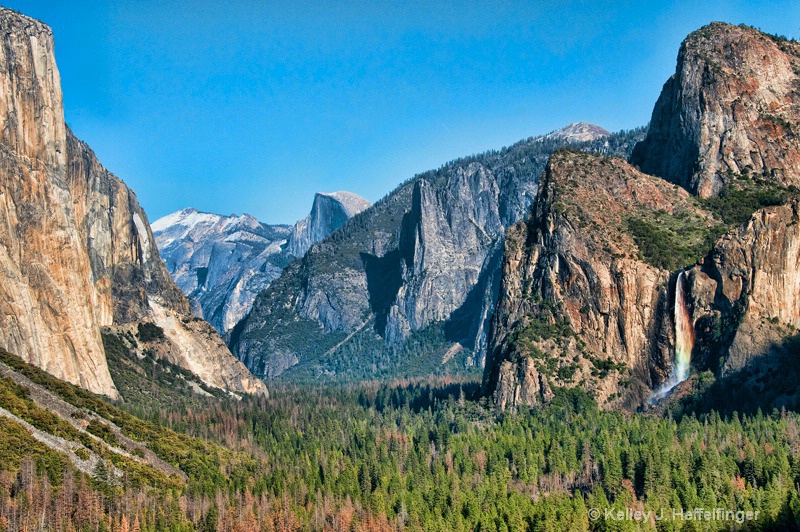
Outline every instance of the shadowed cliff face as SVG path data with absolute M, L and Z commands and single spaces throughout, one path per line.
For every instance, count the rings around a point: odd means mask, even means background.
M 167 359 L 192 371 L 210 385 L 238 392 L 267 392 L 232 356 L 209 324 L 193 322 L 188 303 L 171 280 L 161 260 L 146 217 L 130 189 L 101 166 L 90 149 L 74 137 L 65 125 L 51 31 L 43 24 L 8 10 L 1 10 L 0 21 L 3 30 L 2 69 L 10 74 L 2 77 L 0 160 L 2 166 L 0 236 L 0 301 L 0 341 L 3 347 L 58 376 L 100 394 L 118 396 L 109 374 L 100 336 L 101 327 L 134 328 L 140 322 L 153 322 L 164 330 L 164 341 L 154 348 Z
M 704 198 L 716 195 L 728 185 L 734 175 L 750 173 L 784 185 L 800 185 L 800 175 L 800 44 L 775 38 L 750 28 L 714 23 L 690 34 L 680 48 L 676 73 L 667 81 L 655 106 L 646 139 L 635 148 L 630 161 L 644 172 L 665 178 Z
M 286 271 L 276 285 L 259 296 L 253 311 L 242 323 L 242 333 L 235 341 L 239 356 L 255 371 L 274 377 L 297 363 L 317 349 L 324 355 L 355 331 L 380 335 L 389 345 L 399 347 L 413 332 L 447 320 L 462 306 L 486 269 L 496 273 L 499 268 L 499 255 L 490 252 L 501 243 L 506 227 L 502 218 L 512 221 L 522 216 L 535 192 L 535 179 L 517 179 L 511 169 L 493 169 L 478 162 L 453 167 L 408 183 L 390 197 L 355 218 L 340 232 L 313 247 L 297 266 Z M 475 344 L 482 335 L 482 325 L 477 311 L 474 316 L 452 329 L 453 341 Z M 290 339 L 290 330 L 276 325 L 286 319 L 304 327 L 305 331 Z M 491 283 L 486 282 L 478 289 L 485 293 L 492 291 Z M 509 195 L 500 195 L 503 184 Z
M 490 252 L 501 240 L 505 229 L 499 208 L 502 201 L 499 188 L 501 184 L 487 168 L 479 164 L 472 164 L 454 171 L 448 178 L 447 186 L 438 188 L 427 180 L 421 179 L 415 183 L 411 207 L 401 239 L 406 242 L 400 267 L 402 279 L 389 307 L 385 335 L 390 343 L 398 344 L 403 342 L 413 330 L 419 330 L 432 323 L 445 321 L 466 302 L 466 296 L 478 283 L 482 270 L 496 271 L 498 257 Z M 452 340 L 474 341 L 478 331 L 469 329 L 471 323 Z M 484 286 L 477 289 L 485 292 L 489 287 Z
M 677 72 L 663 87 L 646 139 L 637 145 L 630 160 L 643 170 L 682 186 L 697 198 L 663 180 L 639 172 L 621 162 L 568 154 L 552 158 L 531 219 L 512 228 L 507 241 L 501 294 L 492 332 L 483 388 L 503 408 L 549 401 L 554 386 L 580 386 L 594 393 L 604 407 L 640 407 L 676 372 L 675 315 L 681 315 L 684 336 L 692 338 L 690 359 L 693 370 L 713 370 L 720 377 L 734 373 L 780 347 L 800 323 L 800 249 L 796 185 L 800 180 L 800 145 L 796 137 L 798 118 L 798 44 L 770 37 L 752 29 L 715 23 L 690 35 L 681 47 Z M 676 283 L 680 275 L 682 309 L 675 313 Z
M 164 329 L 165 340 L 150 346 L 159 356 L 194 373 L 209 385 L 239 393 L 267 393 L 263 383 L 252 377 L 243 365 L 232 357 L 229 350 L 213 327 L 205 321 L 194 318 L 187 300 L 170 277 L 160 256 L 151 227 L 133 192 L 120 180 L 101 166 L 91 149 L 68 132 L 69 178 L 75 216 L 85 238 L 91 266 L 92 280 L 98 294 L 97 307 L 101 327 L 133 330 L 139 322 L 151 322 Z
M 186 301 L 168 275 L 159 255 L 145 214 L 139 205 L 135 195 L 122 181 L 102 167 L 92 150 L 67 130 L 68 177 L 74 217 L 85 239 L 90 262 L 93 283 L 98 294 L 98 315 L 101 326 L 142 321 L 147 318 L 150 311 L 149 300 L 153 299 L 181 313 L 188 313 L 189 309 Z

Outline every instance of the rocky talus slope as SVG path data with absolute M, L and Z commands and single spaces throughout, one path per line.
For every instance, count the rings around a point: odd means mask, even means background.
M 484 389 L 503 407 L 546 402 L 555 386 L 580 386 L 596 394 L 604 406 L 640 407 L 674 383 L 679 352 L 685 348 L 693 372 L 712 371 L 719 379 L 740 371 L 781 347 L 800 324 L 800 249 L 798 241 L 798 144 L 795 134 L 798 121 L 797 43 L 769 36 L 750 28 L 714 23 L 690 35 L 681 47 L 676 74 L 667 82 L 657 103 L 647 137 L 635 147 L 631 160 L 648 176 L 619 161 L 566 154 L 553 158 L 531 219 L 511 230 L 507 243 L 501 297 L 491 336 L 491 358 L 484 375 Z M 688 330 L 679 331 L 678 319 L 686 319 Z
M 133 329 L 143 322 L 155 324 L 164 333 L 156 349 L 165 358 L 199 375 L 207 384 L 237 392 L 266 393 L 266 388 L 235 360 L 210 324 L 193 319 L 188 303 L 167 273 L 145 215 L 130 188 L 102 167 L 90 149 L 71 134 L 64 122 L 61 89 L 54 55 L 51 29 L 39 22 L 5 9 L 0 12 L 3 41 L 0 58 L 3 71 L 0 104 L 0 164 L 2 168 L 0 227 L 0 345 L 59 377 L 111 398 L 118 395 L 110 376 L 101 340 L 101 328 Z
M 151 471 L 165 480 L 171 476 L 176 483 L 187 480 L 185 473 L 161 459 L 145 445 L 130 438 L 112 421 L 106 410 L 100 409 L 96 412 L 85 407 L 80 409 L 54 392 L 48 384 L 60 384 L 56 380 L 45 376 L 12 355 L 0 349 L 0 387 L 4 401 L 0 405 L 0 417 L 5 418 L 5 422 L 21 425 L 34 439 L 64 456 L 77 470 L 91 475 L 95 473 L 98 463 L 111 454 L 117 455 L 112 459 L 126 467 L 139 467 Z M 104 404 L 97 399 L 81 396 L 81 390 L 76 390 L 71 397 L 83 399 L 85 404 L 93 399 L 100 405 Z M 113 437 L 98 438 L 97 426 L 106 429 Z M 124 470 L 111 465 L 111 473 L 116 477 L 123 477 Z M 61 383 L 60 390 L 71 390 L 69 384 Z
M 309 247 L 338 229 L 351 217 L 369 206 L 369 202 L 355 194 L 347 192 L 316 193 L 310 215 L 293 226 L 264 224 L 248 214 L 226 216 L 200 212 L 194 209 L 184 209 L 153 222 L 153 230 L 158 248 L 170 274 L 192 305 L 195 315 L 206 319 L 222 334 L 231 330 L 249 311 L 256 296 L 278 277 L 289 262 L 305 253 Z
M 567 134 L 529 139 L 503 150 L 458 160 L 409 180 L 379 202 L 352 218 L 338 231 L 316 245 L 258 297 L 250 314 L 230 333 L 230 346 L 255 374 L 276 377 L 290 369 L 303 371 L 309 377 L 332 376 L 369 378 L 379 375 L 404 375 L 410 368 L 403 354 L 412 346 L 432 360 L 451 361 L 456 353 L 464 364 L 482 365 L 488 322 L 497 294 L 503 244 L 507 228 L 527 215 L 536 193 L 538 176 L 552 151 L 567 144 L 605 153 L 629 153 L 639 132 L 606 136 L 598 134 L 592 141 L 578 143 Z M 426 361 L 416 361 L 416 366 L 429 368 Z

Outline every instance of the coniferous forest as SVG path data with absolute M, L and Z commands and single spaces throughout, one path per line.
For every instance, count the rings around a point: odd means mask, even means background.
M 182 401 L 170 395 L 182 378 L 162 362 L 147 375 L 137 375 L 119 359 L 112 366 L 117 382 L 150 390 L 146 399 L 112 405 L 4 353 L 2 362 L 76 407 L 76 415 L 95 419 L 93 433 L 120 448 L 122 436 L 146 447 L 177 472 L 170 475 L 101 449 L 28 399 L 29 391 L 7 379 L 0 380 L 0 405 L 43 431 L 75 439 L 102 455 L 92 471 L 80 472 L 61 455 L 34 440 L 18 423 L 0 417 L 0 459 L 5 466 L 0 478 L 0 530 L 111 530 L 464 530 L 727 530 L 740 525 L 754 530 L 793 529 L 800 523 L 800 415 L 779 411 L 738 414 L 626 413 L 601 411 L 584 391 L 560 390 L 550 405 L 503 414 L 479 398 L 476 382 L 447 379 L 347 387 L 287 387 L 275 389 L 274 399 L 232 400 L 214 397 Z M 757 518 L 746 521 L 745 514 L 700 523 L 672 514 L 673 509 L 687 510 L 721 508 L 753 513 Z M 647 520 L 611 518 L 607 512 L 631 511 L 656 512 Z M 120 440 L 108 427 L 109 421 L 121 428 Z

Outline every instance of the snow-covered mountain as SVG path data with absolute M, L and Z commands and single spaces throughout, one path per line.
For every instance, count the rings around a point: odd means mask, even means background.
M 203 212 L 190 208 L 167 215 L 152 224 L 157 246 L 170 274 L 184 294 L 189 298 L 195 313 L 208 321 L 222 333 L 230 330 L 249 312 L 256 295 L 276 279 L 291 260 L 302 255 L 313 245 L 340 227 L 352 216 L 370 205 L 368 201 L 355 194 L 347 192 L 317 193 L 309 216 L 292 226 L 264 224 L 248 214 L 227 216 Z

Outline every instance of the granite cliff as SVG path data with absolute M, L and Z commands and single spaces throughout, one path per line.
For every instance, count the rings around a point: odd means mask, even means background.
M 795 195 L 784 205 L 768 207 L 758 211 L 745 223 L 731 231 L 718 240 L 704 262 L 694 267 L 687 275 L 690 310 L 696 333 L 694 356 L 697 369 L 710 369 L 723 376 L 744 368 L 752 360 L 770 351 L 800 326 L 800 197 Z
M 512 228 L 507 240 L 501 293 L 490 339 L 490 358 L 484 374 L 484 389 L 503 408 L 547 402 L 556 386 L 581 387 L 595 394 L 604 407 L 638 408 L 665 395 L 691 372 L 712 371 L 719 379 L 740 371 L 784 345 L 787 338 L 800 324 L 797 215 L 798 151 L 798 44 L 747 28 L 714 23 L 690 35 L 680 48 L 676 73 L 664 86 L 645 139 L 636 146 L 630 159 L 642 172 L 621 161 L 567 153 L 552 157 L 531 219 Z
M 0 14 L 2 41 L 0 48 L 0 67 L 5 74 L 0 77 L 0 167 L 2 171 L 0 223 L 0 320 L 0 345 L 57 376 L 96 392 L 115 397 L 117 393 L 106 366 L 100 332 L 100 318 L 89 305 L 99 298 L 91 281 L 89 257 L 71 208 L 71 192 L 67 174 L 68 164 L 67 128 L 64 122 L 59 73 L 55 63 L 52 33 L 48 26 L 4 9 Z
M 0 13 L 3 43 L 0 49 L 0 68 L 7 74 L 0 77 L 0 163 L 2 170 L 0 228 L 0 324 L 0 345 L 61 378 L 110 397 L 119 396 L 109 374 L 100 331 L 126 332 L 146 323 L 161 331 L 150 347 L 160 355 L 193 372 L 210 385 L 236 392 L 266 393 L 266 388 L 235 360 L 210 324 L 192 319 L 188 303 L 170 278 L 159 255 L 146 217 L 130 188 L 102 167 L 91 150 L 68 130 L 64 121 L 60 82 L 54 56 L 52 32 L 46 25 L 5 8 Z
M 293 226 L 286 250 L 288 254 L 294 257 L 302 257 L 312 245 L 322 240 L 341 227 L 351 218 L 371 206 L 370 202 L 354 193 L 343 191 L 331 193 L 316 193 L 310 214 L 304 219 L 299 221 Z
M 666 82 L 655 106 L 646 139 L 635 148 L 630 161 L 644 172 L 665 178 L 704 198 L 717 195 L 738 175 L 749 173 L 783 185 L 800 185 L 800 86 L 800 44 L 763 33 L 749 27 L 714 23 L 690 34 L 680 47 L 675 74 Z

